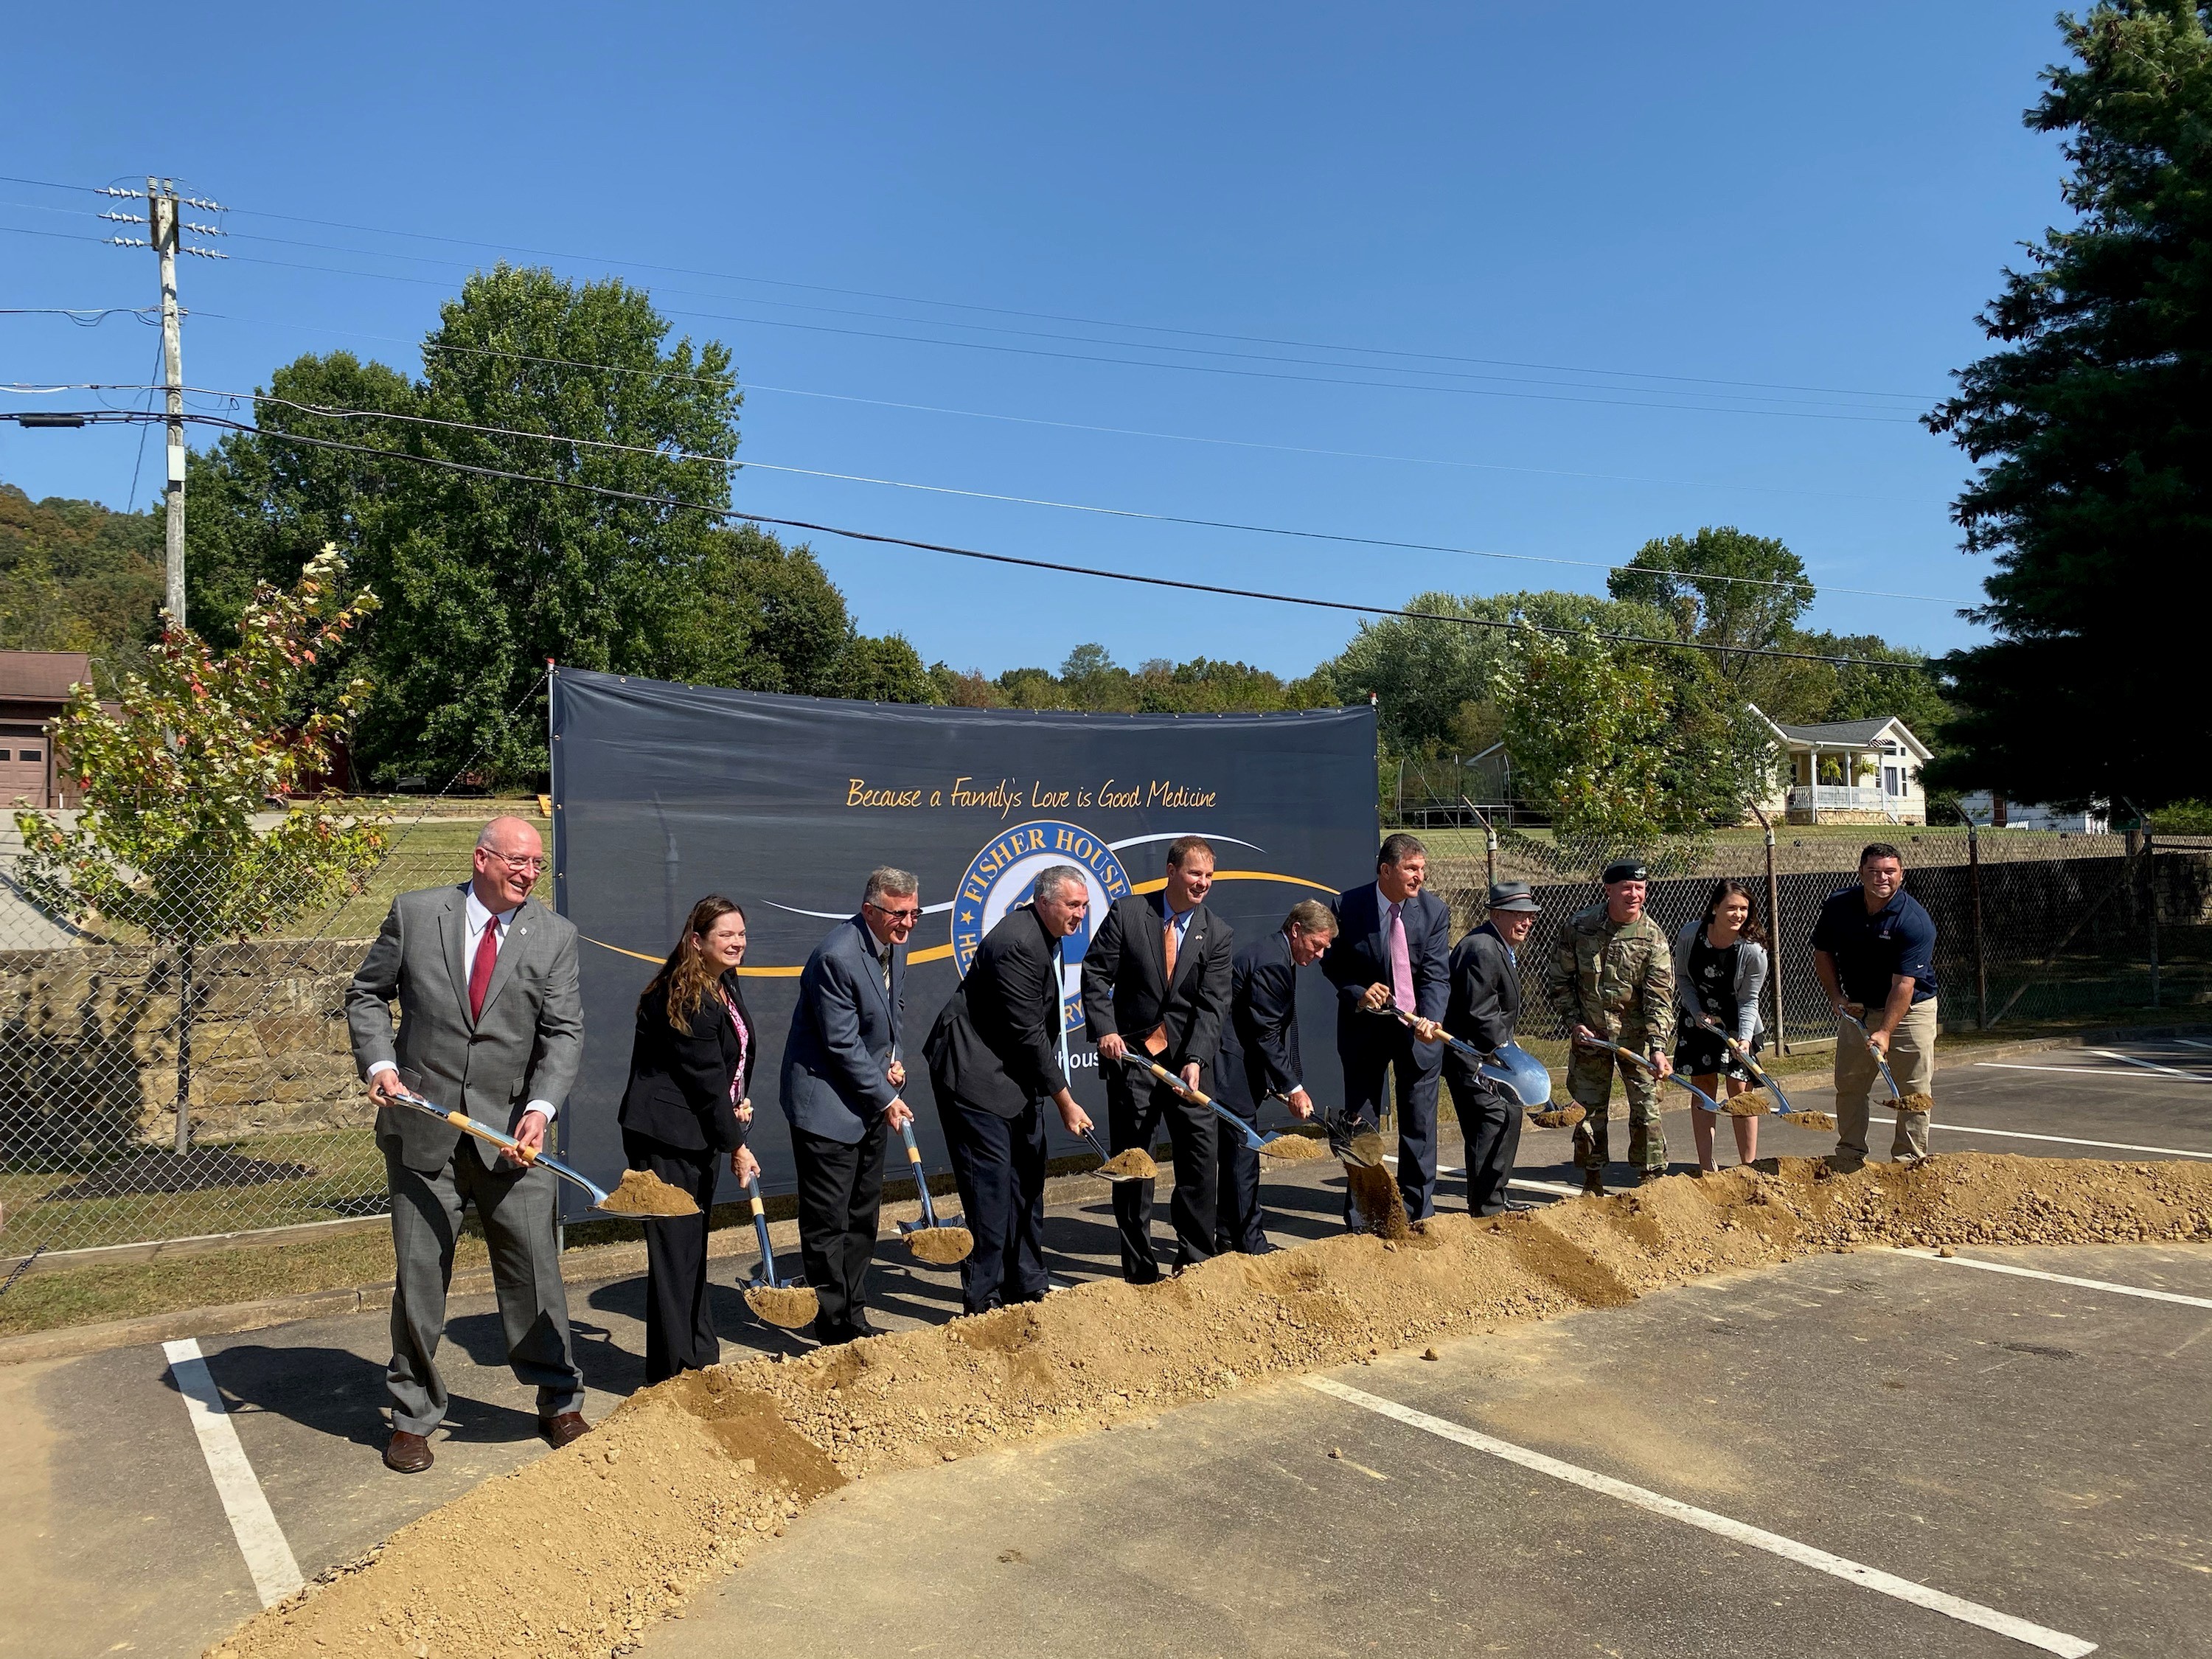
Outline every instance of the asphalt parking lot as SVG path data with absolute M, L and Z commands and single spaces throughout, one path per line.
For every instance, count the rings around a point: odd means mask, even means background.
M 2212 1251 L 2148 1248 L 2002 1252 L 2004 1260 L 2070 1279 L 2165 1291 L 2168 1301 L 1902 1255 L 1833 1256 L 1656 1296 L 1631 1306 L 1360 1366 L 1340 1380 L 1381 1401 L 1581 1472 L 1593 1486 L 1299 1383 L 1242 1394 L 1124 1431 L 864 1484 L 809 1513 L 756 1563 L 650 1637 L 650 1652 L 718 1654 L 738 1639 L 796 1654 L 857 1651 L 896 1630 L 912 1651 L 1702 1653 L 2033 1651 L 2036 1645 L 1805 1560 L 1819 1552 L 2052 1634 L 2043 1651 L 2197 1654 L 2212 1608 L 2212 1504 L 2202 1480 L 2212 1322 Z M 277 1558 L 307 1577 L 355 1557 L 413 1516 L 538 1455 L 530 1397 L 504 1370 L 489 1298 L 456 1301 L 448 1350 L 455 1408 L 429 1474 L 402 1479 L 380 1468 L 383 1314 L 305 1322 L 198 1343 L 226 1431 L 186 1405 L 199 1372 L 157 1346 L 0 1368 L 11 1455 L 0 1467 L 0 1546 L 16 1572 L 0 1655 L 195 1654 L 259 1606 Z M 1936 1147 L 2070 1157 L 2212 1157 L 2212 1048 L 2179 1042 L 2033 1053 L 1947 1066 L 1939 1076 Z M 571 1289 L 594 1418 L 641 1382 L 641 1283 Z M 1336 1230 L 1341 1173 L 1322 1164 L 1270 1179 L 1271 1237 L 1288 1245 Z M 879 1255 L 875 1301 L 883 1323 L 940 1322 L 957 1310 L 953 1274 L 911 1264 L 894 1245 Z M 1054 1271 L 1071 1283 L 1111 1270 L 1114 1236 L 1103 1191 L 1050 1217 Z M 726 1357 L 810 1346 L 751 1322 L 725 1267 L 716 1273 Z M 1532 1199 L 1572 1180 L 1565 1133 L 1528 1133 L 1518 1173 Z M 1768 1120 L 1762 1152 L 1820 1153 L 1829 1139 Z M 1688 1156 L 1687 1121 L 1668 1115 L 1675 1167 Z M 264 1517 L 234 1526 L 242 1482 Z M 1665 1508 L 1671 1502 L 1727 1523 L 1707 1530 Z M 1792 1087 L 1797 1105 L 1824 1109 L 1826 1089 Z M 1624 1499 L 1604 1482 L 1628 1482 L 1659 1505 Z

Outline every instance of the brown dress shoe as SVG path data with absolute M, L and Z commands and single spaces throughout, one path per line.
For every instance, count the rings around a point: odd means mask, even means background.
M 539 1433 L 556 1449 L 567 1446 L 589 1431 L 590 1426 L 580 1412 L 571 1411 L 539 1418 Z
M 383 1462 L 387 1468 L 401 1474 L 415 1474 L 428 1470 L 434 1463 L 434 1456 L 425 1436 L 395 1430 L 383 1454 Z

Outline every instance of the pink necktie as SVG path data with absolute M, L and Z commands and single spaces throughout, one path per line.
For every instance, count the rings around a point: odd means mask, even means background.
M 469 987 L 469 996 L 472 1023 L 480 1019 L 498 953 L 499 921 L 495 915 L 488 921 L 473 961 Z
M 1408 947 L 1400 904 L 1392 904 L 1389 935 L 1389 954 L 1395 1006 L 1410 1014 L 1416 1009 Z

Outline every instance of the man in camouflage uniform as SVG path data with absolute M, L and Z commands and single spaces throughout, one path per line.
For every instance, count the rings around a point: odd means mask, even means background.
M 1603 1171 L 1609 1157 L 1607 1112 L 1613 1072 L 1619 1069 L 1630 1109 L 1628 1157 L 1640 1182 L 1664 1175 L 1666 1155 L 1659 1101 L 1659 1080 L 1669 1073 L 1674 1028 L 1674 977 L 1669 940 L 1644 911 L 1648 872 L 1638 862 L 1620 860 L 1603 871 L 1605 902 L 1577 914 L 1563 929 L 1546 975 L 1547 998 L 1571 1033 L 1573 1046 L 1568 1070 L 1568 1093 L 1588 1115 L 1574 1132 L 1574 1154 L 1589 1193 L 1603 1194 Z M 1610 1052 L 1613 1042 L 1647 1056 L 1655 1069 L 1649 1072 Z

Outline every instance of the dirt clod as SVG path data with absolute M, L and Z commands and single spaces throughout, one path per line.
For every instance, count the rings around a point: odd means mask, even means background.
M 1114 1156 L 1100 1165 L 1096 1173 L 1107 1177 L 1154 1178 L 1158 1173 L 1158 1164 L 1143 1147 L 1131 1147 Z
M 812 1289 L 803 1287 L 781 1287 L 762 1285 L 747 1286 L 743 1295 L 751 1310 L 765 1322 L 784 1328 L 798 1328 L 811 1323 L 819 1314 L 818 1299 Z
M 616 1188 L 596 1207 L 603 1212 L 641 1217 L 670 1217 L 695 1216 L 700 1213 L 699 1205 L 690 1195 L 665 1182 L 651 1170 L 626 1169 Z
M 1374 1237 L 1345 1236 L 1257 1258 L 1231 1255 L 1193 1266 L 1166 1288 L 1098 1281 L 1020 1306 L 780 1361 L 757 1359 L 681 1377 L 629 1398 L 580 1444 L 552 1452 L 400 1529 L 374 1555 L 252 1618 L 221 1646 L 238 1659 L 405 1659 L 426 1644 L 441 1658 L 598 1659 L 735 1567 L 833 1484 L 1051 1437 L 1155 1420 L 1164 1410 L 1239 1389 L 1634 1298 L 1717 1272 L 1761 1268 L 1825 1252 L 1904 1244 L 1934 1248 L 2212 1241 L 2212 1164 L 2177 1161 L 2135 1165 L 1948 1153 L 1917 1167 L 1872 1163 L 1854 1171 L 1807 1159 L 1651 1183 L 1622 1197 L 1576 1200 L 1496 1218 L 1437 1218 L 1418 1248 L 1386 1252 Z
M 1440 1360 L 1440 1354 L 1435 1347 L 1431 1346 L 1424 1350 L 1421 1357 L 1423 1360 L 1433 1362 Z
M 1529 1121 L 1536 1127 L 1541 1128 L 1571 1128 L 1582 1123 L 1587 1116 L 1586 1109 L 1577 1103 L 1531 1113 Z
M 938 1265 L 953 1265 L 967 1258 L 974 1249 L 974 1235 L 965 1227 L 919 1228 L 902 1235 L 910 1252 L 919 1260 Z

